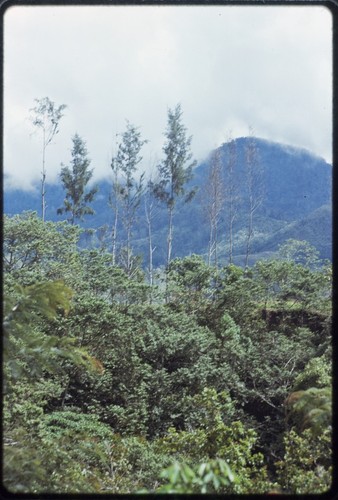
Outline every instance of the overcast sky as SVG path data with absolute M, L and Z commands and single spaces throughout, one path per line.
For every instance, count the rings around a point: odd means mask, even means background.
M 110 175 L 110 162 L 117 134 L 125 130 L 127 120 L 139 127 L 143 138 L 150 140 L 143 152 L 143 169 L 148 170 L 161 157 L 168 110 L 181 102 L 184 123 L 192 137 L 192 150 L 195 158 L 200 161 L 214 148 L 226 141 L 230 131 L 233 137 L 248 136 L 249 125 L 253 127 L 256 136 L 308 149 L 331 163 L 332 135 L 332 20 L 330 11 L 321 6 L 125 6 L 101 6 L 11 7 L 4 15 L 4 155 L 5 186 L 27 187 L 39 183 L 41 168 L 41 132 L 35 132 L 29 118 L 29 111 L 34 105 L 34 98 L 49 97 L 56 105 L 67 104 L 65 115 L 60 122 L 60 131 L 46 152 L 47 182 L 56 182 L 61 163 L 69 165 L 73 134 L 77 133 L 85 140 L 96 180 Z

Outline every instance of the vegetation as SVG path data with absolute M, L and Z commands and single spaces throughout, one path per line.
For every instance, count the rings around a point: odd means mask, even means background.
M 218 263 L 217 254 L 219 224 L 225 200 L 225 190 L 224 181 L 222 173 L 222 165 L 220 155 L 220 150 L 217 150 L 212 153 L 210 163 L 208 175 L 208 180 L 205 191 L 203 201 L 203 206 L 210 229 L 208 248 L 208 264 L 210 265 L 212 260 L 217 268 Z
M 289 241 L 276 260 L 260 261 L 245 270 L 232 264 L 221 267 L 209 266 L 199 254 L 172 260 L 166 273 L 154 269 L 154 283 L 149 283 L 140 265 L 136 261 L 134 273 L 115 262 L 107 246 L 84 248 L 78 245 L 83 229 L 67 222 L 44 222 L 32 211 L 4 219 L 4 396 L 3 418 L 4 452 L 3 483 L 10 492 L 35 494 L 58 493 L 131 493 L 135 492 L 248 494 L 261 493 L 321 494 L 331 488 L 331 265 L 319 260 L 315 251 L 304 242 Z
M 32 112 L 31 119 L 33 125 L 42 131 L 42 160 L 41 183 L 41 208 L 42 220 L 45 220 L 47 204 L 46 201 L 46 177 L 47 173 L 46 166 L 46 149 L 51 144 L 54 137 L 59 131 L 59 125 L 60 121 L 63 116 L 63 111 L 67 106 L 63 104 L 57 107 L 54 102 L 47 97 L 39 99 L 35 99 L 36 106 L 30 110 Z
M 127 123 L 127 129 L 122 136 L 122 140 L 118 147 L 117 156 L 112 158 L 111 166 L 114 176 L 113 188 L 110 203 L 114 211 L 115 220 L 113 230 L 113 258 L 115 262 L 116 252 L 115 254 L 117 231 L 118 215 L 121 211 L 122 224 L 126 234 L 125 252 L 126 256 L 124 265 L 127 271 L 128 277 L 132 272 L 133 264 L 131 242 L 132 231 L 134 227 L 137 217 L 137 210 L 140 204 L 142 195 L 144 190 L 143 184 L 144 180 L 144 172 L 138 181 L 134 178 L 138 165 L 142 160 L 140 153 L 142 147 L 147 141 L 141 139 L 141 135 L 137 128 L 129 123 Z M 121 251 L 120 258 L 124 254 Z
M 331 166 L 310 154 L 304 155 L 299 151 L 255 138 L 254 142 L 259 153 L 259 165 L 263 168 L 262 177 L 265 195 L 253 218 L 253 235 L 251 239 L 249 262 L 250 267 L 258 260 L 275 257 L 279 246 L 289 239 L 301 239 L 310 242 L 320 253 L 321 259 L 332 258 L 332 211 L 329 188 L 331 184 Z M 249 138 L 237 138 L 216 149 L 220 154 L 225 199 L 217 226 L 217 259 L 220 266 L 229 263 L 244 266 L 248 231 L 248 188 L 246 180 L 245 153 Z M 189 203 L 184 203 L 185 197 L 177 197 L 174 216 L 174 232 L 171 258 L 182 257 L 194 253 L 207 256 L 210 239 L 210 223 L 206 219 L 206 209 L 210 202 L 208 191 L 210 184 L 208 176 L 212 154 L 208 160 L 193 169 L 194 178 L 184 186 L 188 193 L 194 185 L 198 186 L 198 192 Z M 147 189 L 136 212 L 136 222 L 133 226 L 131 245 L 134 257 L 141 254 L 151 269 L 166 264 L 167 246 L 168 211 L 166 205 L 150 198 Z M 81 220 L 81 226 L 90 229 L 106 228 L 105 244 L 110 248 L 118 263 L 120 247 L 126 247 L 127 235 L 122 222 L 122 208 L 118 205 L 116 218 L 116 189 L 123 180 L 120 174 L 116 180 L 114 170 L 112 180 L 108 179 L 112 172 L 107 164 L 107 179 L 99 181 L 100 193 L 90 204 L 96 214 Z M 4 212 L 10 215 L 33 209 L 40 213 L 40 197 L 38 192 L 8 189 L 4 198 Z M 64 195 L 63 187 L 60 183 L 46 186 L 48 201 L 48 220 L 58 221 L 57 208 L 62 206 Z M 150 165 L 144 160 L 137 165 L 136 181 L 142 169 L 149 172 Z M 97 233 L 91 244 L 96 247 L 101 244 Z M 155 171 L 152 176 L 153 183 L 159 182 Z M 109 196 L 113 190 L 110 205 L 114 212 L 108 206 Z M 114 148 L 116 157 L 118 144 Z M 86 245 L 90 245 L 88 235 Z M 215 253 L 211 261 L 215 263 Z M 149 246 L 149 229 L 151 234 Z
M 163 150 L 165 157 L 158 167 L 159 182 L 151 184 L 154 195 L 166 206 L 168 212 L 167 258 L 166 263 L 168 268 L 171 260 L 173 233 L 173 219 L 175 206 L 178 198 L 184 196 L 184 202 L 190 202 L 196 191 L 193 188 L 186 193 L 185 184 L 192 179 L 192 168 L 196 165 L 196 161 L 192 161 L 192 155 L 190 148 L 192 137 L 187 137 L 186 133 L 187 131 L 182 122 L 182 110 L 180 105 L 177 105 L 174 110 L 168 109 L 168 119 L 167 128 L 165 133 L 166 141 Z
M 71 168 L 67 166 L 63 166 L 60 174 L 60 178 L 66 193 L 64 201 L 64 207 L 59 208 L 56 213 L 60 214 L 67 212 L 71 212 L 68 221 L 74 224 L 76 219 L 83 220 L 84 215 L 92 215 L 96 212 L 87 204 L 92 202 L 98 190 L 97 185 L 86 192 L 87 185 L 93 174 L 93 169 L 89 170 L 90 161 L 87 156 L 87 150 L 84 142 L 76 133 L 72 140 L 73 142 Z
M 137 128 L 128 122 L 111 162 L 113 181 L 105 203 L 114 211 L 112 224 L 86 230 L 75 224 L 91 213 L 97 187 L 86 188 L 92 176 L 85 143 L 77 134 L 73 138 L 71 167 L 63 166 L 60 177 L 66 193 L 60 214 L 69 213 L 67 222 L 45 221 L 45 150 L 58 129 L 64 105 L 58 108 L 47 98 L 38 102 L 33 123 L 43 130 L 42 219 L 33 211 L 4 217 L 3 263 L 4 315 L 3 411 L 4 485 L 12 493 L 46 494 L 51 493 L 158 493 L 267 494 L 271 493 L 322 494 L 331 488 L 332 381 L 331 376 L 331 304 L 332 268 L 308 242 L 289 238 L 270 259 L 250 261 L 259 225 L 260 208 L 264 202 L 260 163 L 256 141 L 252 138 L 240 150 L 234 140 L 216 151 L 210 160 L 209 185 L 200 196 L 207 220 L 205 253 L 173 258 L 174 215 L 184 209 L 197 240 L 200 221 L 187 207 L 194 196 L 191 141 L 183 124 L 181 106 L 169 111 L 162 160 L 152 181 L 145 187 L 144 173 L 137 177 L 144 143 Z M 134 245 L 135 232 L 148 252 L 148 274 L 144 270 L 141 256 Z M 184 223 L 174 237 L 184 255 Z M 234 265 L 235 246 L 242 249 L 244 268 Z M 156 265 L 152 259 L 159 239 L 163 239 Z M 145 224 L 139 224 L 142 209 Z M 237 168 L 242 155 L 242 172 Z M 241 234 L 236 224 L 243 222 Z M 154 224 L 158 230 L 154 241 Z

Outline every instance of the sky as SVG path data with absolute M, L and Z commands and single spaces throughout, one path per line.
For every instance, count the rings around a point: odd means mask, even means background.
M 148 172 L 153 171 L 163 155 L 168 110 L 180 103 L 183 111 L 183 122 L 192 138 L 191 149 L 196 160 L 203 161 L 211 151 L 233 137 L 248 136 L 250 126 L 258 137 L 307 149 L 331 163 L 332 159 L 332 19 L 330 11 L 325 6 L 186 6 L 124 6 L 12 6 L 4 13 L 4 145 L 3 158 L 5 189 L 14 188 L 32 189 L 40 184 L 42 164 L 42 131 L 34 127 L 30 118 L 36 99 L 47 97 L 57 105 L 67 105 L 59 126 L 59 132 L 46 150 L 47 183 L 57 183 L 62 164 L 70 166 L 72 138 L 76 133 L 85 141 L 96 181 L 111 176 L 111 159 L 128 121 L 139 128 L 142 138 L 149 141 L 142 149 L 143 160 L 140 169 Z

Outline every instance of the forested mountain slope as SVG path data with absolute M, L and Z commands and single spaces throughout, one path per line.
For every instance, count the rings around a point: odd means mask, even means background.
M 261 203 L 255 212 L 251 250 L 252 263 L 263 255 L 271 255 L 277 250 L 278 245 L 290 238 L 307 241 L 318 249 L 322 258 L 331 258 L 332 228 L 331 191 L 332 167 L 322 159 L 305 150 L 256 138 L 254 140 L 257 153 L 257 163 L 254 167 L 258 173 Z M 212 155 L 194 169 L 194 176 L 189 185 L 198 187 L 197 193 L 190 203 L 178 202 L 174 219 L 173 257 L 197 253 L 206 254 L 208 245 L 209 229 L 206 214 L 204 197 Z M 235 262 L 242 266 L 248 219 L 248 191 L 246 149 L 251 138 L 242 137 L 234 141 L 236 160 L 233 179 L 237 192 L 236 204 L 237 214 L 233 227 L 234 232 L 233 253 Z M 97 214 L 86 218 L 82 225 L 87 228 L 97 228 L 107 226 L 108 233 L 113 223 L 113 212 L 108 202 L 112 187 L 110 180 L 104 180 L 99 183 L 99 192 L 92 206 Z M 4 201 L 4 213 L 11 215 L 27 210 L 35 210 L 40 213 L 40 196 L 38 186 L 36 192 L 25 192 L 18 190 L 5 190 Z M 162 265 L 165 260 L 167 209 L 163 206 L 157 206 L 153 223 L 154 265 Z M 148 242 L 143 199 L 138 210 L 138 221 L 133 231 L 133 244 L 134 252 L 142 255 L 146 262 Z M 54 221 L 61 220 L 56 214 L 57 208 L 62 206 L 64 195 L 61 184 L 47 186 L 47 219 Z M 229 231 L 226 203 L 220 219 L 219 226 L 219 257 L 226 262 Z M 218 150 L 220 154 L 224 176 L 224 190 L 227 190 L 227 167 L 229 159 L 229 144 L 225 143 Z M 123 230 L 120 226 L 120 235 L 123 240 Z M 95 244 L 95 239 L 85 244 Z

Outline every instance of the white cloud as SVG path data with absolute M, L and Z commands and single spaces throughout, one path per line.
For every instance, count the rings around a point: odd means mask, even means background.
M 110 174 L 109 164 L 116 133 L 124 130 L 126 118 L 141 127 L 142 135 L 150 141 L 144 151 L 144 168 L 148 167 L 154 156 L 160 159 L 166 120 L 167 108 L 182 103 L 185 124 L 193 138 L 192 146 L 195 157 L 200 159 L 225 140 L 230 128 L 234 136 L 247 135 L 249 125 L 253 126 L 258 136 L 307 148 L 331 161 L 332 66 L 332 22 L 330 13 L 325 7 L 307 5 L 302 7 L 226 6 L 104 6 L 12 7 L 5 13 L 4 114 L 4 167 L 12 182 L 27 186 L 40 178 L 41 146 L 38 134 L 31 136 L 33 129 L 28 120 L 29 110 L 34 104 L 34 99 L 48 96 L 58 104 L 65 103 L 69 106 L 60 124 L 60 133 L 47 152 L 48 181 L 56 180 L 61 161 L 66 164 L 70 158 L 71 138 L 76 131 L 86 140 L 96 177 Z

